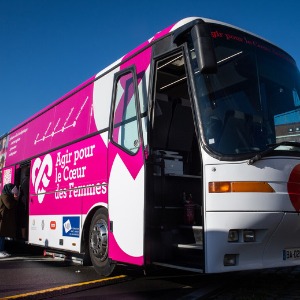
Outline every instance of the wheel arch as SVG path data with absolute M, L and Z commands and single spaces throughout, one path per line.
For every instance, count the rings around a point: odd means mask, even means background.
M 89 231 L 91 222 L 93 218 L 93 217 L 98 210 L 102 208 L 107 209 L 107 206 L 103 205 L 96 205 L 98 206 L 94 206 L 88 213 L 86 217 L 83 225 L 81 241 L 81 253 L 84 255 L 83 262 L 84 265 L 90 265 L 92 264 L 90 259 L 89 250 Z

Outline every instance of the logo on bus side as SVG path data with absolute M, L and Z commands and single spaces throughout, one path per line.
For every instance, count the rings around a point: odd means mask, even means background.
M 293 206 L 297 212 L 300 212 L 300 183 L 299 185 L 300 179 L 300 164 L 297 164 L 292 170 L 289 177 L 287 184 L 287 188 L 289 196 L 290 199 Z
M 48 154 L 44 157 L 43 161 L 39 158 L 36 159 L 33 165 L 32 170 L 32 183 L 34 187 L 35 192 L 38 196 L 38 202 L 42 204 L 45 194 L 46 190 L 43 188 L 47 188 L 50 182 L 49 178 L 52 174 L 53 168 L 53 164 L 52 159 L 50 154 Z

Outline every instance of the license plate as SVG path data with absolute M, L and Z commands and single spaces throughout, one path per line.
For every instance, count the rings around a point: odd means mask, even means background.
M 283 260 L 296 260 L 300 259 L 300 248 L 293 248 L 291 249 L 284 249 L 283 252 Z

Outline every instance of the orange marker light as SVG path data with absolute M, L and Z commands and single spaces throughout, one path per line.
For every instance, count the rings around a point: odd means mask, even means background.
M 209 182 L 209 193 L 219 193 L 240 192 L 254 192 L 271 193 L 275 192 L 273 188 L 266 182 L 254 182 L 250 181 L 238 182 L 230 182 L 227 181 L 223 182 Z

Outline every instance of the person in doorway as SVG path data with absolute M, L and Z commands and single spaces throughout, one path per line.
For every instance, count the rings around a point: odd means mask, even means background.
M 24 177 L 21 182 L 18 209 L 18 219 L 20 223 L 21 231 L 21 236 L 23 240 L 27 240 L 27 236 L 28 216 L 28 209 L 29 189 L 29 181 L 30 169 L 28 166 L 25 171 Z
M 0 198 L 0 259 L 11 255 L 4 251 L 4 247 L 5 237 L 9 237 L 14 238 L 16 237 L 16 231 L 17 227 L 16 222 L 16 211 L 18 200 L 18 188 L 10 183 L 4 185 Z

